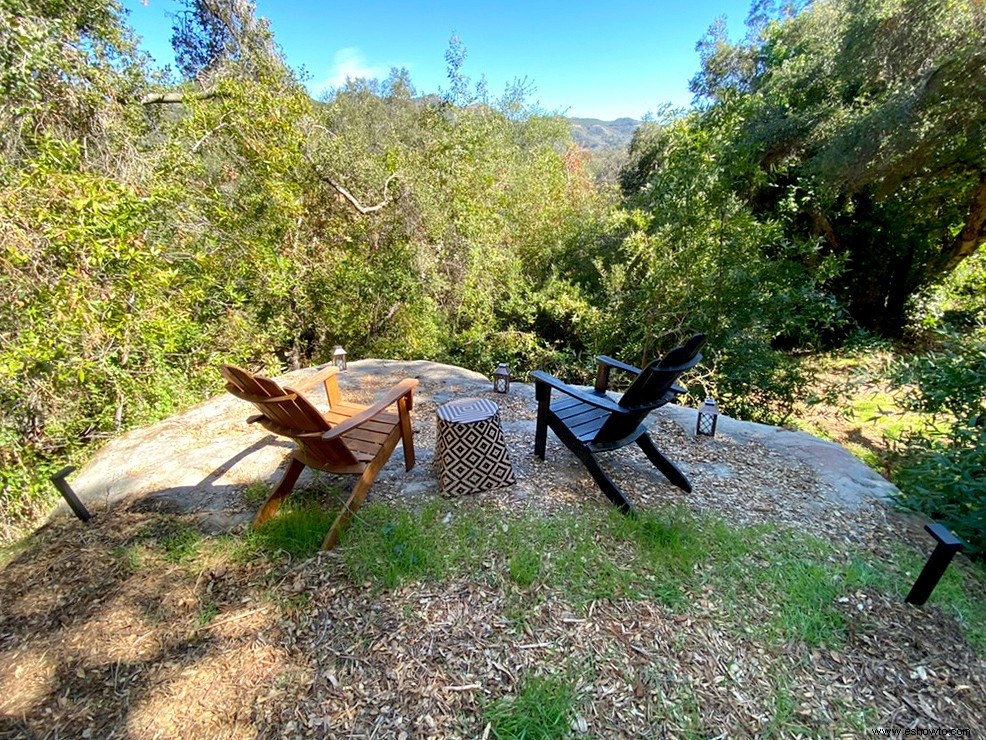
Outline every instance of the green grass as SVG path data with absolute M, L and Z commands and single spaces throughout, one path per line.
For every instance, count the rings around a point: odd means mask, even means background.
M 515 694 L 503 697 L 490 704 L 484 713 L 484 721 L 491 726 L 491 736 L 500 740 L 548 740 L 567 737 L 571 734 L 571 723 L 575 716 L 576 695 L 573 684 L 566 678 L 551 676 L 531 676 L 522 680 Z
M 543 553 L 539 550 L 529 547 L 522 547 L 511 554 L 508 566 L 511 581 L 524 589 L 533 585 L 540 577 L 543 566 Z
M 792 687 L 789 678 L 782 673 L 778 672 L 772 678 L 773 689 L 772 694 L 773 712 L 769 720 L 763 729 L 761 737 L 766 738 L 786 738 L 794 736 L 811 736 L 817 734 L 817 730 L 806 725 L 797 717 L 796 712 L 799 702 L 794 692 L 798 687 Z
M 286 553 L 293 558 L 297 559 L 310 557 L 319 551 L 321 545 L 335 518 L 335 514 L 315 502 L 294 503 L 289 501 L 281 509 L 275 517 L 250 530 L 245 537 L 246 544 L 271 555 Z
M 684 511 L 672 510 L 631 519 L 604 508 L 596 519 L 570 515 L 505 519 L 502 514 L 459 507 L 452 513 L 447 505 L 435 502 L 417 513 L 389 507 L 367 506 L 340 545 L 354 581 L 369 581 L 380 588 L 393 588 L 410 580 L 438 580 L 455 574 L 470 573 L 482 578 L 492 564 L 494 580 L 525 589 L 538 584 L 562 591 L 576 606 L 599 598 L 650 597 L 671 604 L 683 601 L 684 581 L 690 579 L 693 565 L 708 555 L 702 545 L 698 525 Z
M 210 599 L 206 599 L 200 604 L 197 619 L 197 620 L 200 627 L 205 626 L 212 622 L 219 613 L 218 607 L 215 602 Z
M 575 611 L 598 599 L 650 599 L 682 614 L 691 611 L 695 603 L 713 593 L 717 609 L 745 631 L 749 613 L 759 614 L 754 630 L 769 644 L 782 644 L 793 639 L 810 646 L 840 647 L 845 641 L 852 600 L 857 591 L 895 595 L 909 587 L 921 565 L 908 550 L 886 562 L 866 552 L 842 549 L 823 539 L 773 526 L 739 527 L 714 518 L 700 518 L 678 508 L 642 512 L 637 518 L 626 518 L 613 509 L 587 507 L 582 513 L 514 517 L 453 502 L 434 502 L 418 510 L 371 504 L 365 508 L 340 545 L 351 580 L 387 590 L 417 581 L 439 581 L 460 575 L 506 590 L 505 617 L 518 630 L 545 599 L 565 599 Z M 959 620 L 972 642 L 986 654 L 986 605 L 970 587 L 953 567 L 934 597 Z
M 117 548 L 114 553 L 123 568 L 135 572 L 142 567 L 146 555 L 163 558 L 167 562 L 178 565 L 194 562 L 198 555 L 203 539 L 201 532 L 184 521 L 176 517 L 164 517 L 147 524 L 141 528 L 127 545 Z
M 142 566 L 142 557 L 141 548 L 133 544 L 128 545 L 121 545 L 114 548 L 113 555 L 124 572 L 129 574 L 133 574 L 139 571 Z
M 845 637 L 846 619 L 837 599 L 863 589 L 884 590 L 890 580 L 886 564 L 868 562 L 860 556 L 841 552 L 822 539 L 802 533 L 781 531 L 773 527 L 735 528 L 727 538 L 728 527 L 721 525 L 719 544 L 726 544 L 726 550 L 717 550 L 715 564 L 709 571 L 709 579 L 717 592 L 724 595 L 728 604 L 739 610 L 752 599 L 769 605 L 770 618 L 759 625 L 760 633 L 777 643 L 793 637 L 811 646 L 826 645 L 833 647 L 840 645 Z
M 270 485 L 261 479 L 258 479 L 246 486 L 243 490 L 242 494 L 245 501 L 251 506 L 258 509 L 266 500 L 269 496 L 272 489 Z
M 167 533 L 159 541 L 165 552 L 165 559 L 176 564 L 191 561 L 197 556 L 202 536 L 198 530 L 181 524 Z
M 417 512 L 382 506 L 369 506 L 363 509 L 343 538 L 341 548 L 353 579 L 357 581 L 369 581 L 383 588 L 393 588 L 406 581 L 424 579 L 439 580 L 449 573 L 450 561 L 455 555 L 457 538 L 451 536 L 450 527 L 443 523 L 440 504 L 436 502 Z

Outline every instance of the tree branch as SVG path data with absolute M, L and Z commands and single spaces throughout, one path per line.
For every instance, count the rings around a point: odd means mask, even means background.
M 350 203 L 357 211 L 363 215 L 367 215 L 381 210 L 389 203 L 388 192 L 388 187 L 392 180 L 399 176 L 397 172 L 388 177 L 384 184 L 383 191 L 383 199 L 378 204 L 371 206 L 363 206 L 356 197 L 345 188 L 329 178 L 321 175 L 319 177 L 332 187 Z
M 823 235 L 832 252 L 836 254 L 839 254 L 845 251 L 838 238 L 830 221 L 817 204 L 812 203 L 809 207 L 809 213 L 814 227 L 819 234 Z
M 182 103 L 188 100 L 203 100 L 221 97 L 223 94 L 215 90 L 205 90 L 196 92 L 174 92 L 150 93 L 143 96 L 140 101 L 142 105 L 159 104 L 173 104 Z
M 926 276 L 933 280 L 951 273 L 965 258 L 973 254 L 986 242 L 986 171 L 980 174 L 980 182 L 974 190 L 969 211 L 962 229 L 951 242 L 926 268 Z
M 217 131 L 227 125 L 225 119 L 229 112 L 228 111 L 220 117 L 218 125 L 205 133 L 195 144 L 190 151 L 191 154 L 195 154 L 208 138 Z

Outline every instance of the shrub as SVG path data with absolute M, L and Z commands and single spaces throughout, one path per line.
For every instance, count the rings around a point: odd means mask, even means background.
M 932 414 L 926 429 L 905 436 L 898 447 L 896 481 L 901 490 L 900 500 L 903 504 L 941 521 L 966 541 L 974 555 L 981 558 L 986 552 L 986 400 L 986 335 L 981 333 L 966 335 L 942 335 L 940 350 L 913 357 L 896 367 L 895 381 L 907 388 L 901 399 L 906 408 Z M 949 420 L 944 427 L 938 420 L 943 416 Z

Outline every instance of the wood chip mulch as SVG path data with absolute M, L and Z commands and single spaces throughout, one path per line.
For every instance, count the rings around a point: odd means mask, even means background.
M 764 640 L 760 631 L 776 606 L 763 601 L 735 614 L 721 596 L 697 587 L 686 608 L 675 610 L 647 600 L 597 600 L 574 608 L 565 595 L 540 584 L 521 591 L 502 578 L 505 563 L 488 563 L 489 576 L 416 583 L 384 592 L 350 579 L 341 553 L 327 553 L 297 564 L 211 560 L 197 568 L 159 558 L 152 563 L 132 562 L 135 546 L 156 540 L 162 517 L 124 507 L 84 525 L 68 519 L 54 520 L 27 540 L 0 573 L 0 738 L 490 738 L 484 713 L 493 701 L 512 695 L 529 676 L 560 675 L 575 680 L 577 700 L 570 733 L 588 737 L 663 737 L 858 736 L 879 728 L 969 728 L 971 738 L 986 733 L 986 662 L 965 640 L 954 617 L 933 606 L 913 608 L 886 594 L 859 591 L 837 604 L 849 627 L 845 644 L 835 649 Z M 920 524 L 874 502 L 848 508 L 827 500 L 813 472 L 761 447 L 695 439 L 659 415 L 654 423 L 667 456 L 686 462 L 695 490 L 686 496 L 651 472 L 635 452 L 616 452 L 606 464 L 641 508 L 677 504 L 739 524 L 774 523 L 886 556 L 901 543 L 928 550 Z M 520 483 L 513 489 L 456 503 L 549 515 L 564 508 L 596 517 L 607 504 L 577 467 L 561 464 L 567 452 L 552 439 L 545 463 L 527 454 L 531 398 L 502 398 L 504 426 Z M 418 446 L 429 450 L 435 409 L 423 400 L 415 409 Z M 400 496 L 399 476 L 382 477 L 371 496 L 384 501 Z

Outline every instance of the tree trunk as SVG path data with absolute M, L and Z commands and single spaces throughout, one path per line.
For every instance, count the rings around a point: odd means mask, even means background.
M 945 247 L 939 255 L 926 266 L 925 273 L 926 279 L 931 282 L 946 276 L 950 273 L 967 257 L 971 255 L 986 242 L 986 172 L 984 172 L 977 187 L 975 188 L 964 227 Z

